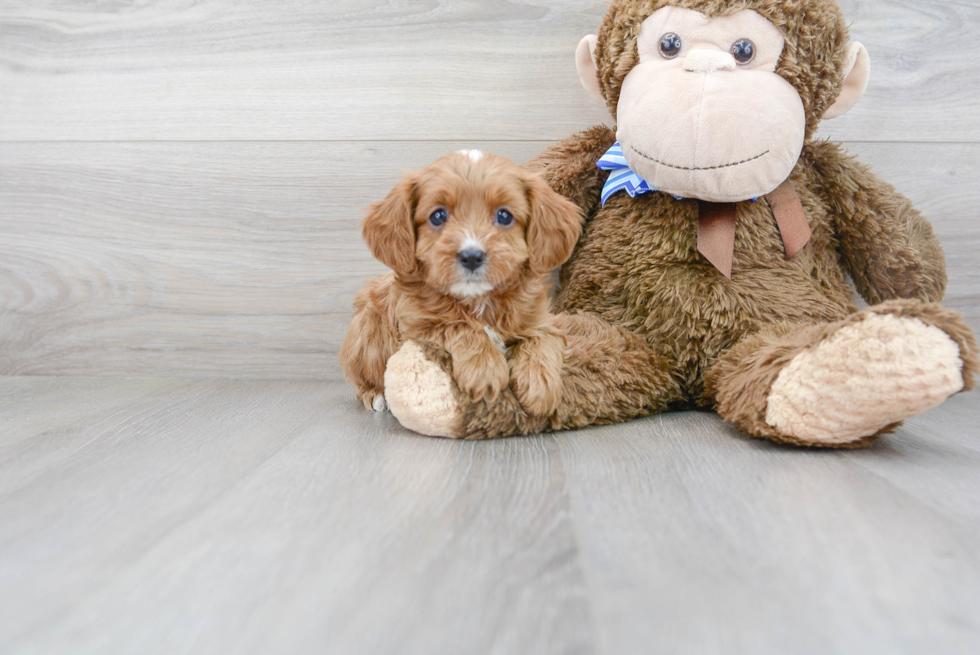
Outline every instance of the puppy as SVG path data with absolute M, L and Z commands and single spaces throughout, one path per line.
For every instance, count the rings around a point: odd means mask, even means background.
M 368 282 L 354 302 L 355 313 L 340 354 L 345 374 L 368 410 L 384 411 L 384 374 L 387 360 L 408 340 L 435 345 L 451 355 L 453 376 L 461 389 L 476 398 L 494 397 L 510 385 L 529 414 L 544 416 L 553 413 L 561 400 L 561 370 L 565 340 L 549 310 L 550 273 L 570 257 L 582 230 L 582 215 L 576 206 L 553 191 L 543 179 L 505 159 L 477 151 L 464 151 L 446 156 L 421 171 L 408 174 L 384 200 L 369 207 L 362 234 L 373 254 L 394 272 Z

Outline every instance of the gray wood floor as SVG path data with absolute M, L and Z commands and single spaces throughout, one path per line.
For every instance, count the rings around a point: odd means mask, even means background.
M 980 647 L 980 455 L 975 394 L 958 396 L 866 452 L 811 452 L 747 440 L 710 413 L 675 413 L 607 428 L 525 439 L 463 443 L 417 437 L 390 418 L 364 412 L 340 382 L 0 377 L 0 653 L 379 653 L 818 653 L 976 653 Z

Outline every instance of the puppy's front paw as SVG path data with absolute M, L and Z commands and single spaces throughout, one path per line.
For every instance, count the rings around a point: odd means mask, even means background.
M 453 374 L 460 389 L 478 402 L 485 398 L 496 399 L 503 390 L 509 386 L 510 371 L 507 361 L 503 354 L 496 350 L 488 351 L 482 356 L 466 359 L 453 359 Z
M 369 411 L 378 412 L 386 412 L 389 408 L 383 391 L 375 389 L 371 389 L 364 392 L 360 397 L 361 402 Z
M 549 416 L 557 410 L 563 396 L 563 386 L 561 375 L 563 364 L 564 339 L 557 335 L 551 334 L 528 338 L 516 347 L 512 361 L 511 381 L 514 392 L 526 412 L 534 416 Z
M 562 385 L 559 368 L 544 366 L 530 360 L 518 360 L 515 364 L 512 374 L 512 384 L 515 394 L 526 412 L 534 416 L 548 416 L 556 411 L 562 397 Z

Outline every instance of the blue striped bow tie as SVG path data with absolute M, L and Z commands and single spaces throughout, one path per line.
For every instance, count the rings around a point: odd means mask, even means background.
M 621 145 L 618 141 L 597 161 L 597 167 L 602 170 L 611 172 L 602 192 L 601 200 L 603 207 L 612 195 L 624 189 L 634 198 L 639 195 L 652 191 L 657 191 L 631 169 L 625 159 Z

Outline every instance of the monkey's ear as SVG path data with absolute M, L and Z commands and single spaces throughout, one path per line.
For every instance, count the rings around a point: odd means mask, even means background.
M 601 102 L 605 102 L 602 93 L 598 78 L 597 66 L 595 62 L 595 49 L 598 39 L 597 35 L 588 35 L 581 40 L 578 46 L 576 54 L 576 60 L 577 70 L 581 81 L 586 90 L 588 91 Z
M 869 83 L 871 68 L 870 58 L 866 49 L 860 42 L 854 42 L 849 45 L 848 49 L 842 90 L 835 102 L 824 114 L 824 119 L 830 119 L 838 117 L 850 110 L 860 99 L 864 94 Z
M 581 210 L 573 203 L 557 193 L 538 174 L 528 174 L 524 180 L 531 209 L 526 235 L 531 267 L 536 273 L 547 273 L 566 262 L 571 256 L 581 234 L 583 221 Z
M 413 215 L 415 202 L 416 179 L 414 174 L 409 174 L 397 184 L 385 199 L 370 206 L 367 215 L 362 224 L 362 235 L 375 257 L 397 273 L 408 275 L 417 271 L 417 261 L 415 255 L 415 228 Z

